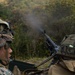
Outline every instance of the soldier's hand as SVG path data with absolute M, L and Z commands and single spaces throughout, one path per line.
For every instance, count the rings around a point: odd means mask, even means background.
M 21 75 L 21 72 L 17 66 L 14 66 L 13 73 L 15 75 Z

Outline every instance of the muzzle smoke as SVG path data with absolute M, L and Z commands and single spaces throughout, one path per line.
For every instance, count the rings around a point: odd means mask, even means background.
M 31 14 L 26 15 L 26 19 L 27 25 L 33 29 L 34 30 L 38 31 L 42 31 L 42 28 L 43 24 L 41 20 L 39 19 L 40 18 L 35 15 L 31 13 Z

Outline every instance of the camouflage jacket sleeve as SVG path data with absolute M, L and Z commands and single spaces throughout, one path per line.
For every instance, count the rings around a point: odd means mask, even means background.
M 0 75 L 13 75 L 12 72 L 5 68 L 1 67 L 0 68 Z

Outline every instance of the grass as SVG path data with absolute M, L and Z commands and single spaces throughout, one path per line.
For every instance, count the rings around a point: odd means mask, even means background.
M 35 66 L 39 65 L 39 64 L 48 58 L 45 57 L 41 58 L 35 57 L 34 58 L 24 59 L 16 59 L 24 62 L 32 63 L 30 64 L 35 64 Z M 47 67 L 50 63 L 50 61 L 49 61 L 44 64 L 38 67 L 38 69 L 40 69 L 47 68 Z

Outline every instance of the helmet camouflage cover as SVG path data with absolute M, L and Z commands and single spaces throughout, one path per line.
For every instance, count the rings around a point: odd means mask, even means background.
M 9 22 L 8 24 L 7 22 L 0 19 L 0 34 L 8 34 L 10 30 Z
M 10 30 L 9 22 L 8 24 L 7 22 L 0 19 L 0 38 L 5 40 L 7 42 L 12 42 L 13 36 Z M 1 47 L 2 46 L 2 42 L 0 42 Z
M 75 34 L 73 34 L 65 36 L 61 43 L 61 48 L 58 53 L 61 53 L 59 54 L 63 55 L 71 57 L 74 57 L 75 59 Z

